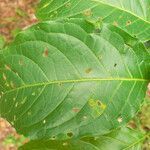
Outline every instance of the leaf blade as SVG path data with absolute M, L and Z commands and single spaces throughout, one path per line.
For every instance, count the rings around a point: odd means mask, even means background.
M 66 139 L 74 137 L 81 137 L 87 135 L 93 135 L 97 133 L 102 134 L 108 133 L 113 129 L 124 124 L 129 121 L 138 110 L 143 100 L 149 79 L 149 53 L 138 42 L 132 46 L 124 46 L 124 41 L 121 36 L 104 27 L 100 35 L 86 32 L 83 28 L 73 23 L 45 22 L 36 25 L 18 35 L 15 42 L 9 48 L 3 52 L 1 62 L 3 65 L 1 68 L 3 72 L 0 78 L 2 88 L 1 89 L 2 95 L 0 103 L 0 109 L 2 116 L 13 122 L 17 130 L 32 139 L 46 139 L 55 136 L 59 139 Z M 68 133 L 73 133 L 72 137 L 68 137 Z M 110 38 L 106 38 L 104 33 L 108 34 Z M 100 54 L 104 58 L 98 57 Z M 129 67 L 127 70 L 125 64 Z M 127 71 L 130 69 L 131 74 Z

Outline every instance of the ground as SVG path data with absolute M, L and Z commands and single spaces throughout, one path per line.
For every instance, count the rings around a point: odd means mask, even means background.
M 38 0 L 0 0 L 0 35 L 4 37 L 7 44 L 10 42 L 19 31 L 36 22 L 37 22 L 37 20 L 34 14 L 35 12 L 35 8 L 37 5 Z M 25 142 L 29 141 L 22 136 L 17 134 L 14 128 L 12 128 L 10 124 L 6 121 L 4 119 L 0 118 L 0 150 L 15 150 L 22 144 L 27 143 Z M 147 133 L 150 132 L 150 100 L 148 97 L 142 108 L 142 109 L 134 119 L 129 123 L 130 127 L 135 128 L 137 128 Z M 150 142 L 148 137 L 144 142 L 143 146 L 143 150 L 150 150 Z M 150 95 L 149 91 L 147 95 Z
M 5 40 L 6 44 L 10 43 L 18 32 L 21 30 L 34 23 L 38 21 L 37 20 L 34 14 L 35 14 L 35 8 L 37 4 L 38 0 L 0 0 L 0 39 L 2 35 L 3 36 Z M 24 139 L 24 137 L 17 134 L 14 128 L 12 128 L 10 124 L 6 121 L 4 119 L 0 118 L 0 150 L 16 150 L 18 147 L 19 146 L 24 143 L 27 142 L 27 139 Z

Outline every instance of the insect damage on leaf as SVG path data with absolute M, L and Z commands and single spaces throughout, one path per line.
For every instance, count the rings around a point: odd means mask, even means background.
M 92 116 L 95 118 L 99 117 L 104 111 L 106 109 L 106 105 L 99 100 L 90 99 L 88 102 L 89 106 L 90 106 L 90 110 L 88 111 L 91 111 Z

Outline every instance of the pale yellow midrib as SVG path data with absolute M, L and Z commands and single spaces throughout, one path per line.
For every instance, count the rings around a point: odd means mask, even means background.
M 142 82 L 146 82 L 150 81 L 148 79 L 136 78 L 85 78 L 81 79 L 77 79 L 73 80 L 74 79 L 67 80 L 63 80 L 51 81 L 43 82 L 32 84 L 27 84 L 11 90 L 5 92 L 4 94 L 15 91 L 15 90 L 19 90 L 25 88 L 33 87 L 38 86 L 46 86 L 52 84 L 57 84 L 72 83 L 87 82 L 91 82 L 106 81 L 135 81 Z

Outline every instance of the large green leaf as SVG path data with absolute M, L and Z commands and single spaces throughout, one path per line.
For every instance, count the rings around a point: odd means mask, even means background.
M 137 132 L 138 131 L 132 131 L 131 129 L 123 128 L 124 129 L 114 131 L 108 134 L 101 136 L 91 137 L 87 137 L 80 140 L 76 140 L 58 141 L 53 140 L 41 141 L 32 141 L 21 147 L 20 150 L 62 150 L 113 150 L 111 149 L 118 150 L 141 150 L 141 145 L 144 139 L 145 139 L 145 135 L 142 134 Z
M 1 92 L 0 103 L 0 114 L 15 126 L 18 132 L 32 139 L 45 139 L 49 138 L 64 139 L 79 137 L 105 134 L 129 121 L 139 109 L 145 96 L 145 92 L 150 78 L 150 55 L 143 45 L 137 41 L 129 45 L 122 33 L 118 35 L 117 30 L 103 25 L 101 32 L 96 26 L 96 31 L 91 23 L 81 20 L 80 27 L 77 22 L 71 20 L 70 22 L 45 22 L 38 24 L 19 34 L 13 44 L 3 51 L 0 57 L 0 68 L 1 72 L 0 77 L 0 88 Z
M 150 1 L 148 0 L 95 0 L 45 0 L 41 0 L 41 2 L 37 11 L 37 17 L 43 20 L 56 19 L 68 17 L 69 18 L 81 18 L 79 17 L 91 19 L 99 18 L 106 23 L 111 23 L 117 26 L 131 34 L 136 36 L 142 40 L 147 41 L 150 37 Z

